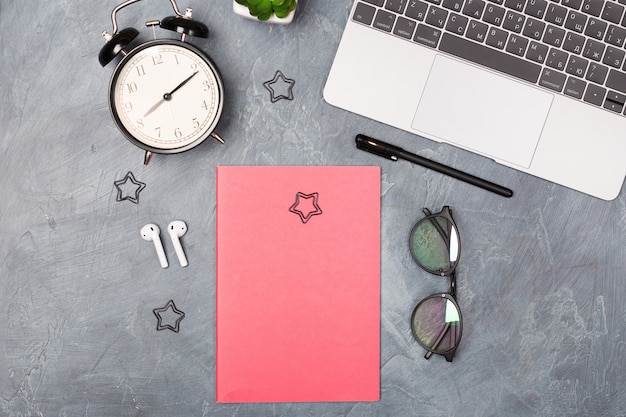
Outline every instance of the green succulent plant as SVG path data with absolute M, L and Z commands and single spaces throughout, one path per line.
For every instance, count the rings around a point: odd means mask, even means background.
M 288 16 L 291 11 L 295 10 L 296 6 L 296 0 L 234 0 L 239 4 L 247 7 L 251 15 L 257 17 L 258 20 L 265 21 L 269 19 L 274 14 L 279 18 L 284 18 Z

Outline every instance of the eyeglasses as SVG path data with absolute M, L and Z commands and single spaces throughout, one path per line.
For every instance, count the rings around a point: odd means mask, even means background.
M 450 277 L 450 292 L 433 294 L 420 301 L 414 309 L 411 318 L 411 325 L 413 336 L 420 345 L 427 350 L 425 358 L 429 359 L 434 353 L 444 356 L 448 362 L 452 362 L 456 350 L 460 341 L 462 332 L 462 319 L 459 307 L 456 301 L 456 280 L 455 271 L 460 255 L 460 240 L 457 227 L 454 221 L 449 207 L 445 206 L 440 213 L 432 214 L 427 208 L 423 209 L 426 217 L 415 224 L 411 231 L 409 239 L 410 252 L 415 262 L 423 269 L 433 274 Z

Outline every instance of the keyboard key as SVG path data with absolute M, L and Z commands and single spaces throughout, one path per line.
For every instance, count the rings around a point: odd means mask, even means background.
M 472 39 L 478 42 L 483 43 L 486 38 L 488 27 L 488 25 L 484 23 L 475 20 L 471 20 L 469 23 L 466 34 L 466 38 Z
M 588 80 L 598 84 L 604 84 L 608 74 L 609 68 L 603 65 L 592 62 L 589 66 L 586 77 L 584 77 Z M 616 88 L 610 85 L 609 85 L 610 88 Z
M 491 46 L 500 49 L 504 49 L 506 42 L 508 38 L 508 32 L 497 28 L 489 28 L 488 34 L 486 43 Z
M 458 12 L 460 13 L 463 5 L 463 0 L 443 0 L 442 5 L 443 7 L 453 11 Z
M 622 94 L 613 91 L 609 91 L 606 97 L 605 102 L 603 108 L 619 113 L 621 113 L 624 108 L 624 104 L 626 103 L 626 96 Z
M 427 12 L 428 4 L 421 1 L 410 1 L 405 13 L 407 17 L 422 21 L 424 20 Z
M 626 29 L 614 25 L 610 25 L 606 34 L 605 41 L 615 46 L 622 47 L 624 44 L 624 40 L 626 37 Z
M 564 40 L 563 47 L 566 51 L 571 52 L 577 54 L 582 54 L 585 40 L 584 36 L 571 32 L 567 32 Z
M 584 101 L 600 106 L 603 104 L 606 93 L 606 89 L 591 83 L 588 87 L 584 96 Z
M 531 41 L 528 50 L 526 57 L 527 58 L 541 64 L 545 63 L 546 57 L 548 53 L 549 49 L 546 45 L 533 41 Z
M 356 7 L 353 16 L 353 20 L 368 25 L 370 25 L 373 21 L 376 10 L 374 7 L 367 5 L 363 3 L 359 3 Z
M 566 95 L 579 99 L 582 99 L 585 88 L 587 84 L 586 82 L 574 77 L 568 77 L 568 78 L 563 91 Z
M 604 57 L 602 61 L 605 64 L 616 68 L 620 68 L 623 64 L 626 53 L 624 50 L 611 46 L 607 46 Z
M 565 27 L 576 32 L 581 33 L 584 31 L 586 24 L 587 20 L 587 16 L 581 13 L 574 11 L 569 11 L 567 15 L 567 19 L 565 23 Z
M 528 18 L 525 25 L 522 33 L 528 37 L 536 40 L 540 40 L 543 35 L 545 28 L 545 23 L 541 21 L 532 18 Z
M 604 0 L 583 0 L 583 3 L 581 9 L 583 12 L 594 16 L 599 17 L 601 13 L 604 4 Z
M 565 30 L 551 25 L 548 25 L 544 35 L 543 41 L 548 44 L 552 46 L 559 47 L 562 45 L 563 39 L 565 35 Z
M 557 69 L 561 71 L 565 70 L 566 65 L 568 58 L 568 54 L 558 49 L 551 48 L 547 56 L 546 65 L 552 68 Z
M 523 57 L 526 51 L 529 41 L 528 39 L 516 34 L 511 34 L 507 43 L 506 51 L 514 54 Z
M 488 3 L 486 7 L 483 19 L 486 22 L 492 24 L 496 26 L 501 26 L 505 13 L 505 9 L 493 4 Z
M 388 12 L 381 9 L 377 11 L 373 25 L 375 28 L 383 30 L 390 33 L 392 29 L 395 22 L 396 15 Z
M 618 103 L 623 104 L 621 105 L 626 104 L 626 95 L 613 91 L 609 91 L 607 94 L 606 100 L 609 100 Z
M 569 74 L 574 75 L 582 79 L 585 75 L 589 61 L 583 58 L 578 57 L 574 56 L 570 56 L 569 60 L 567 64 L 566 71 Z
M 582 0 L 562 0 L 561 4 L 567 7 L 578 10 L 581 6 L 582 4 Z
M 603 43 L 596 41 L 592 39 L 587 39 L 583 52 L 583 56 L 587 58 L 592 59 L 599 62 L 602 58 L 604 52 L 605 46 Z
M 538 80 L 541 67 L 538 65 L 520 58 L 516 57 L 450 34 L 444 33 L 441 40 L 440 46 L 440 50 L 470 61 L 521 79 L 534 83 Z
M 415 34 L 414 41 L 424 45 L 436 48 L 442 35 L 442 31 L 423 24 L 418 24 L 418 26 Z
M 544 0 L 529 0 L 526 6 L 525 13 L 528 15 L 539 19 L 543 19 L 544 15 L 548 5 L 548 2 Z
M 524 10 L 524 5 L 525 7 L 526 0 L 505 0 L 505 4 L 504 2 L 505 7 L 521 12 Z
M 606 82 L 606 86 L 612 89 L 614 89 L 622 93 L 626 93 L 626 73 L 618 71 L 614 69 L 611 69 L 608 78 Z
M 416 21 L 400 16 L 397 21 L 393 31 L 394 34 L 402 37 L 407 39 L 411 39 L 417 25 Z
M 525 17 L 521 14 L 507 9 L 505 16 L 503 24 L 503 28 L 511 31 L 517 33 L 521 33 L 524 25 Z
M 451 13 L 445 28 L 448 31 L 459 35 L 463 35 L 467 27 L 469 20 L 467 17 L 457 14 Z
M 604 6 L 603 11 L 601 15 L 602 19 L 615 23 L 620 23 L 624 12 L 624 6 L 613 2 L 607 1 Z
M 596 18 L 592 17 L 593 18 L 589 18 L 585 31 L 585 35 L 592 37 L 599 40 L 603 39 L 607 29 L 608 24 L 605 22 Z
M 386 4 L 385 5 L 385 9 L 389 10 L 393 12 L 401 14 L 403 13 L 405 8 L 408 1 L 409 0 L 387 0 Z
M 485 1 L 481 0 L 467 0 L 464 7 L 462 11 L 463 14 L 474 18 L 476 19 L 480 19 L 482 15 L 483 11 L 485 7 Z
M 539 85 L 550 89 L 559 92 L 563 90 L 566 80 L 566 75 L 560 72 L 553 70 L 549 68 L 544 68 L 541 74 L 541 77 L 539 81 Z
M 622 104 L 613 102 L 607 99 L 603 107 L 608 110 L 610 110 L 614 112 L 621 113 L 624 107 L 624 105 Z
M 381 7 L 383 6 L 384 2 L 384 0 L 363 0 L 366 1 L 368 3 Z
M 551 2 L 548 6 L 545 16 L 545 20 L 550 23 L 552 23 L 559 26 L 563 26 L 567 13 L 567 9 Z
M 439 28 L 443 28 L 445 24 L 448 15 L 448 11 L 438 7 L 437 7 L 431 5 L 425 20 L 427 23 Z

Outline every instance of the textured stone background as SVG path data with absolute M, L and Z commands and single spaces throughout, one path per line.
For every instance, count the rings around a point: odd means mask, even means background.
M 287 27 L 257 23 L 234 15 L 229 0 L 180 2 L 211 28 L 211 38 L 191 41 L 209 53 L 221 69 L 226 87 L 225 111 L 218 128 L 227 145 L 208 141 L 190 152 L 168 157 L 156 156 L 148 167 L 142 165 L 142 152 L 124 140 L 110 117 L 106 96 L 114 64 L 102 69 L 97 60 L 104 30 L 111 30 L 110 13 L 116 2 L 93 0 L 24 1 L 0 0 L 0 324 L 0 415 L 5 416 L 441 416 L 626 416 L 626 193 L 611 202 L 598 200 L 501 166 L 489 160 L 397 130 L 335 108 L 322 101 L 322 90 L 352 2 L 331 0 L 301 0 L 296 20 Z M 381 401 L 375 403 L 219 405 L 215 401 L 215 166 L 222 165 L 382 165 Z M 458 295 L 465 322 L 463 340 L 453 364 L 438 357 L 425 361 L 422 350 L 413 340 L 407 323 L 413 306 L 425 295 L 448 289 L 446 282 L 423 272 L 410 260 L 406 235 L 425 207 L 437 210 L 450 204 L 460 229 L 463 251 L 458 273 Z M 358 132 L 389 139 L 412 151 L 511 187 L 516 193 L 512 199 L 503 198 L 407 163 L 386 161 L 355 149 L 353 140 Z M 164 226 L 173 219 L 185 219 L 190 229 L 183 239 L 190 265 L 185 269 L 178 267 L 169 246 L 171 268 L 159 268 L 152 246 L 139 237 L 139 228 L 150 221 Z M 138 27 L 144 40 L 154 36 L 142 23 L 173 14 L 169 2 L 152 0 L 132 5 L 119 13 L 120 27 Z M 179 333 L 157 331 L 153 308 L 164 306 L 170 298 L 186 313 Z M 294 100 L 271 103 L 263 84 L 279 69 L 295 81 Z M 131 171 L 146 185 L 137 204 L 117 200 L 113 182 Z

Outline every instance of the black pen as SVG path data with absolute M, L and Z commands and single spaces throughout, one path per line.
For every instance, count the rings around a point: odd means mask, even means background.
M 510 197 L 514 194 L 512 190 L 464 172 L 409 152 L 399 147 L 377 139 L 372 138 L 359 133 L 356 137 L 356 144 L 357 148 L 394 161 L 402 159 L 449 176 L 505 197 Z

